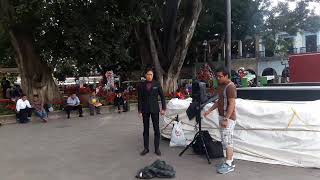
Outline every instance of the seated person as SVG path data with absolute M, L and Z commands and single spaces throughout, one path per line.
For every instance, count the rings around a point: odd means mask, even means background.
M 117 91 L 116 93 L 116 97 L 114 99 L 114 105 L 118 107 L 118 113 L 120 113 L 126 111 L 126 102 L 120 91 Z M 123 107 L 122 112 L 121 109 L 121 104 Z
M 38 95 L 34 95 L 32 103 L 32 106 L 34 109 L 35 114 L 44 122 L 47 122 L 48 120 L 48 116 L 46 110 L 44 108 L 44 104 L 42 100 L 41 101 Z
M 90 115 L 94 115 L 94 110 L 96 110 L 96 114 L 100 114 L 100 106 L 102 106 L 102 105 L 99 101 L 98 97 L 96 97 L 96 93 L 94 90 L 89 98 L 89 103 L 88 101 L 89 105 Z
M 21 98 L 17 101 L 16 108 L 17 113 L 16 118 L 17 116 L 17 121 L 20 123 L 28 123 L 31 119 L 32 111 L 30 103 L 27 99 L 27 96 L 24 94 L 22 94 Z
M 66 105 L 65 109 L 67 113 L 67 117 L 69 120 L 70 116 L 70 112 L 73 110 L 78 110 L 79 112 L 79 117 L 83 117 L 82 113 L 83 113 L 79 98 L 77 97 L 75 93 L 73 94 L 69 97 L 68 97 L 67 101 L 67 105 Z

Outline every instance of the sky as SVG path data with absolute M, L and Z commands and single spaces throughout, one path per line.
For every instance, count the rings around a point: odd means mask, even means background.
M 318 15 L 320 15 L 320 1 L 316 3 L 317 2 L 314 2 L 310 3 L 310 7 L 311 9 L 315 9 L 315 13 Z M 270 0 L 272 1 L 272 5 L 275 6 L 279 3 L 277 2 L 286 2 L 289 0 Z M 289 6 L 289 7 L 292 11 L 295 7 L 295 3 L 293 2 L 292 4 L 290 1 Z

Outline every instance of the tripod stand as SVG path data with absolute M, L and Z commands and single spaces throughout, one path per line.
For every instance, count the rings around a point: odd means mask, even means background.
M 195 111 L 196 109 L 196 123 L 197 121 L 199 125 L 199 129 L 198 131 L 195 135 L 192 141 L 179 155 L 180 156 L 182 156 L 186 150 L 188 150 L 195 142 L 198 138 L 199 136 L 201 140 L 202 147 L 204 147 L 206 156 L 208 163 L 209 164 L 211 164 L 211 162 L 209 158 L 209 156 L 206 145 L 205 145 L 203 133 L 201 125 L 201 111 L 200 102 L 194 102 L 192 103 L 197 103 L 196 106 Z

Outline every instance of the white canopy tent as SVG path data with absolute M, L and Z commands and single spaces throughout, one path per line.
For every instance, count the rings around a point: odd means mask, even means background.
M 236 99 L 237 123 L 234 135 L 235 157 L 237 159 L 274 164 L 302 167 L 311 167 L 320 168 L 320 112 L 317 107 L 320 107 L 320 101 L 298 102 L 280 102 L 260 101 Z M 182 121 L 184 134 L 190 144 L 197 129 L 195 120 L 189 120 L 185 112 L 192 100 L 190 99 L 185 100 L 173 99 L 168 104 L 166 114 L 161 124 L 161 132 L 163 137 L 170 138 L 172 129 L 171 119 L 179 115 L 179 120 Z M 202 126 L 203 130 L 208 130 L 213 139 L 220 141 L 220 136 L 218 128 L 218 117 L 217 110 L 208 116 L 208 119 L 203 118 Z M 203 110 L 207 110 L 213 104 L 208 104 Z

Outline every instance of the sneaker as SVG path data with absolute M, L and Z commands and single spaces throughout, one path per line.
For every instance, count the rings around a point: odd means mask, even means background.
M 227 165 L 229 164 L 223 163 L 225 164 L 221 165 L 221 167 L 217 169 L 217 172 L 220 174 L 226 174 L 234 171 L 236 169 L 232 166 Z
M 83 117 L 82 113 L 80 116 L 79 114 L 79 117 Z
M 216 167 L 218 169 L 225 165 L 227 163 L 224 162 L 220 164 L 217 164 Z M 232 163 L 232 167 L 235 168 L 236 167 L 234 161 Z

